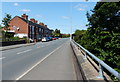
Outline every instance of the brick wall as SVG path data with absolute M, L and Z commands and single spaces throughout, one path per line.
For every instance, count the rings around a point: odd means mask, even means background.
M 15 33 L 19 33 L 28 34 L 28 24 L 22 20 L 17 16 L 13 18 L 10 22 L 10 28 L 9 26 L 10 30 L 15 30 Z M 18 30 L 18 28 L 19 28 L 19 29 Z

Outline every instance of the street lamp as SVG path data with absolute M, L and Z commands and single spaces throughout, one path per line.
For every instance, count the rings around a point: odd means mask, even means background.
M 72 39 L 72 2 L 71 0 L 71 4 L 70 15 L 71 15 L 70 20 L 70 25 L 71 23 L 70 28 L 70 32 L 71 30 L 70 37 L 70 42 Z

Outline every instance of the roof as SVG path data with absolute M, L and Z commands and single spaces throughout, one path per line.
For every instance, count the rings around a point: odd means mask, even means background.
M 28 20 L 26 20 L 23 18 L 18 16 L 20 19 L 27 23 L 29 23 L 29 25 L 31 25 L 41 28 L 48 30 L 50 30 L 50 29 L 40 25 L 32 22 Z

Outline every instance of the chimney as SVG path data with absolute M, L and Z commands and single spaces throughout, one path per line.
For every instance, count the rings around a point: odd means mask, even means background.
M 32 21 L 34 24 L 36 22 L 34 18 L 31 18 L 30 21 Z
M 35 23 L 38 23 L 37 19 L 36 21 L 35 19 Z
M 44 23 L 39 23 L 39 25 L 44 26 Z
M 44 26 L 47 28 L 47 25 Z
M 26 20 L 28 20 L 28 15 L 24 14 L 20 16 Z

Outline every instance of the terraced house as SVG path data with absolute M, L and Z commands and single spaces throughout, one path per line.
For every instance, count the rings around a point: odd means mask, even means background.
M 30 38 L 28 39 L 32 39 L 35 40 L 33 39 L 39 40 L 43 37 L 46 37 L 51 36 L 52 32 L 52 30 L 47 27 L 48 26 L 43 24 L 45 23 L 39 23 L 38 25 L 38 21 L 33 18 L 32 17 L 29 21 L 28 19 L 28 15 L 24 14 L 20 17 L 18 16 L 16 16 L 12 19 L 11 20 L 9 24 L 10 25 L 9 28 L 9 32 L 15 33 L 14 37 L 15 36 L 17 36 L 21 38 L 26 37 Z

